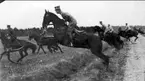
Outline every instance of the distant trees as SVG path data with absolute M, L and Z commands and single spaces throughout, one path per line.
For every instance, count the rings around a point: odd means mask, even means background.
M 28 36 L 29 33 L 34 31 L 39 34 L 42 32 L 41 29 L 42 28 L 36 28 L 36 27 L 24 29 L 19 29 L 16 27 L 13 29 L 16 35 L 19 36 Z M 80 27 L 79 28 L 79 29 L 84 30 L 88 32 L 92 32 L 93 30 L 90 28 L 87 27 L 95 27 L 93 26 L 82 26 Z M 52 34 L 54 30 L 51 26 L 50 28 L 47 29 L 48 33 L 48 34 Z M 117 31 L 118 27 L 121 27 L 123 29 L 126 27 L 124 26 L 113 26 L 114 30 Z M 145 26 L 141 26 L 137 25 L 136 26 L 132 26 L 132 27 L 141 28 L 144 30 L 145 30 Z M 7 29 L 0 29 L 0 31 L 5 31 L 5 33 Z

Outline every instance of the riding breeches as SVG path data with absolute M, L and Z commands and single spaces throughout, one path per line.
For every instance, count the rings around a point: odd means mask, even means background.
M 72 40 L 72 32 L 75 31 L 75 27 L 77 26 L 76 23 L 72 23 L 74 22 L 70 23 L 69 22 L 67 33 L 68 31 L 68 34 Z

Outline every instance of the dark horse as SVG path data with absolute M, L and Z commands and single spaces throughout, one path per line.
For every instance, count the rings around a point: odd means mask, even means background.
M 104 33 L 106 28 L 107 27 L 103 27 L 95 26 L 94 27 L 90 27 L 95 31 L 93 32 L 98 32 L 98 34 L 102 40 L 106 41 L 109 45 L 113 46 L 117 49 L 119 50 L 119 49 L 123 48 L 124 43 L 120 38 L 120 36 L 116 33 L 115 32 L 109 33 L 111 32 Z M 87 29 L 87 28 L 86 27 L 86 29 Z M 89 28 L 88 27 L 88 29 L 89 29 Z
M 107 32 L 109 33 L 104 33 L 106 28 L 104 27 L 100 27 L 96 25 L 97 26 L 87 27 L 83 28 L 80 30 L 84 30 L 89 33 L 96 33 L 97 32 L 101 39 L 102 40 L 106 41 L 109 45 L 113 46 L 117 49 L 119 50 L 119 49 L 123 48 L 124 43 L 123 42 L 120 38 L 120 36 L 116 33 L 115 32 L 111 33 Z
M 145 32 L 141 29 L 143 28 L 138 28 L 138 29 L 134 27 L 134 31 L 135 30 L 139 33 L 143 35 L 144 33 L 145 35 Z
M 91 34 L 84 32 L 80 32 L 82 33 L 74 33 L 73 36 L 73 44 L 74 46 L 72 47 L 81 48 L 86 48 L 90 49 L 93 54 L 104 60 L 103 64 L 104 62 L 105 66 L 106 64 L 108 68 L 109 64 L 109 57 L 103 54 L 102 51 L 102 42 L 99 36 L 93 35 L 95 34 Z M 60 44 L 67 46 L 69 46 L 70 43 L 70 39 L 67 33 L 67 28 L 68 28 L 64 21 L 65 20 L 60 19 L 58 16 L 51 12 L 45 10 L 45 12 L 43 20 L 42 27 L 47 27 L 47 24 L 48 26 L 50 22 L 52 22 L 54 26 L 55 31 L 52 33 L 54 33 L 54 37 L 57 39 Z
M 104 33 L 106 28 L 104 27 L 95 26 L 95 28 L 99 35 L 102 41 L 103 39 L 104 41 Z
M 34 54 L 37 48 L 35 44 L 28 42 L 24 40 L 21 40 L 17 39 L 21 44 L 21 45 L 16 42 L 14 42 L 12 43 L 10 39 L 7 38 L 4 32 L 0 32 L 1 36 L 0 38 L 1 38 L 2 43 L 4 47 L 4 51 L 5 50 L 1 55 L 0 60 L 4 54 L 7 54 L 8 58 L 9 61 L 13 63 L 15 63 L 17 62 L 12 61 L 10 58 L 10 52 L 20 51 L 19 52 L 20 56 L 21 56 L 17 61 L 18 64 L 19 61 L 23 61 L 21 60 L 28 55 L 27 50 L 30 48 L 31 49 L 33 54 Z M 25 54 L 23 54 L 24 51 Z
M 104 34 L 104 39 L 103 40 L 107 42 L 109 45 L 114 46 L 116 49 L 121 50 L 119 49 L 123 48 L 124 42 L 123 42 L 118 34 L 114 32 L 108 32 Z
M 132 37 L 135 37 L 135 39 L 134 41 L 135 43 L 138 38 L 138 32 L 134 30 L 130 30 L 126 31 L 121 30 L 121 27 L 119 27 L 118 31 L 118 35 L 122 36 L 123 37 L 130 41 L 131 36 Z
M 46 52 L 44 51 L 43 46 L 46 45 L 49 51 L 52 53 L 55 52 L 55 50 L 58 50 L 59 49 L 61 53 L 63 53 L 62 49 L 60 47 L 58 44 L 57 40 L 54 37 L 43 37 L 42 39 L 41 36 L 35 33 L 31 33 L 31 34 L 29 34 L 29 40 L 34 39 L 37 42 L 37 45 L 39 45 L 39 47 L 37 53 L 39 53 L 40 47 L 46 55 Z M 51 49 L 52 47 L 53 49 Z M 40 38 L 41 38 L 41 39 Z

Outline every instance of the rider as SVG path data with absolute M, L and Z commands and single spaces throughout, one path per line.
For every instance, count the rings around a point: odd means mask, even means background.
M 77 22 L 75 18 L 71 15 L 69 13 L 63 12 L 60 8 L 60 6 L 55 6 L 55 10 L 58 15 L 59 13 L 67 24 L 68 21 L 68 31 L 67 31 L 69 36 L 71 40 L 71 46 L 73 46 L 72 41 L 73 43 L 72 37 L 73 39 L 72 35 L 72 32 L 82 32 L 76 29 L 77 27 Z
M 111 27 L 109 23 L 107 29 L 107 32 L 112 33 L 114 32 L 114 30 L 112 26 Z
M 125 30 L 126 32 L 131 30 L 131 27 L 127 25 L 129 24 L 127 22 L 125 25 L 126 29 Z
M 105 24 L 104 25 L 102 21 L 99 22 L 102 28 L 106 28 L 107 26 Z
M 105 24 L 104 25 L 102 21 L 100 21 L 101 28 L 106 30 L 104 30 L 104 33 L 107 33 L 105 32 L 109 29 L 108 28 Z
M 12 28 L 11 29 L 11 25 L 7 25 L 8 31 L 8 36 L 9 36 L 12 43 L 15 41 L 19 44 L 21 45 L 19 41 L 18 41 L 16 36 Z
M 47 32 L 47 27 L 44 27 L 42 33 L 40 35 L 41 39 L 40 37 L 41 40 L 44 36 L 45 38 L 45 36 Z

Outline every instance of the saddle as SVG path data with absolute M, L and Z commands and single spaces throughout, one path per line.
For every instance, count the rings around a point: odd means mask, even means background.
M 86 32 L 82 31 L 76 31 L 78 32 L 74 32 L 73 35 L 73 39 L 74 39 L 78 41 L 84 41 L 88 38 Z

